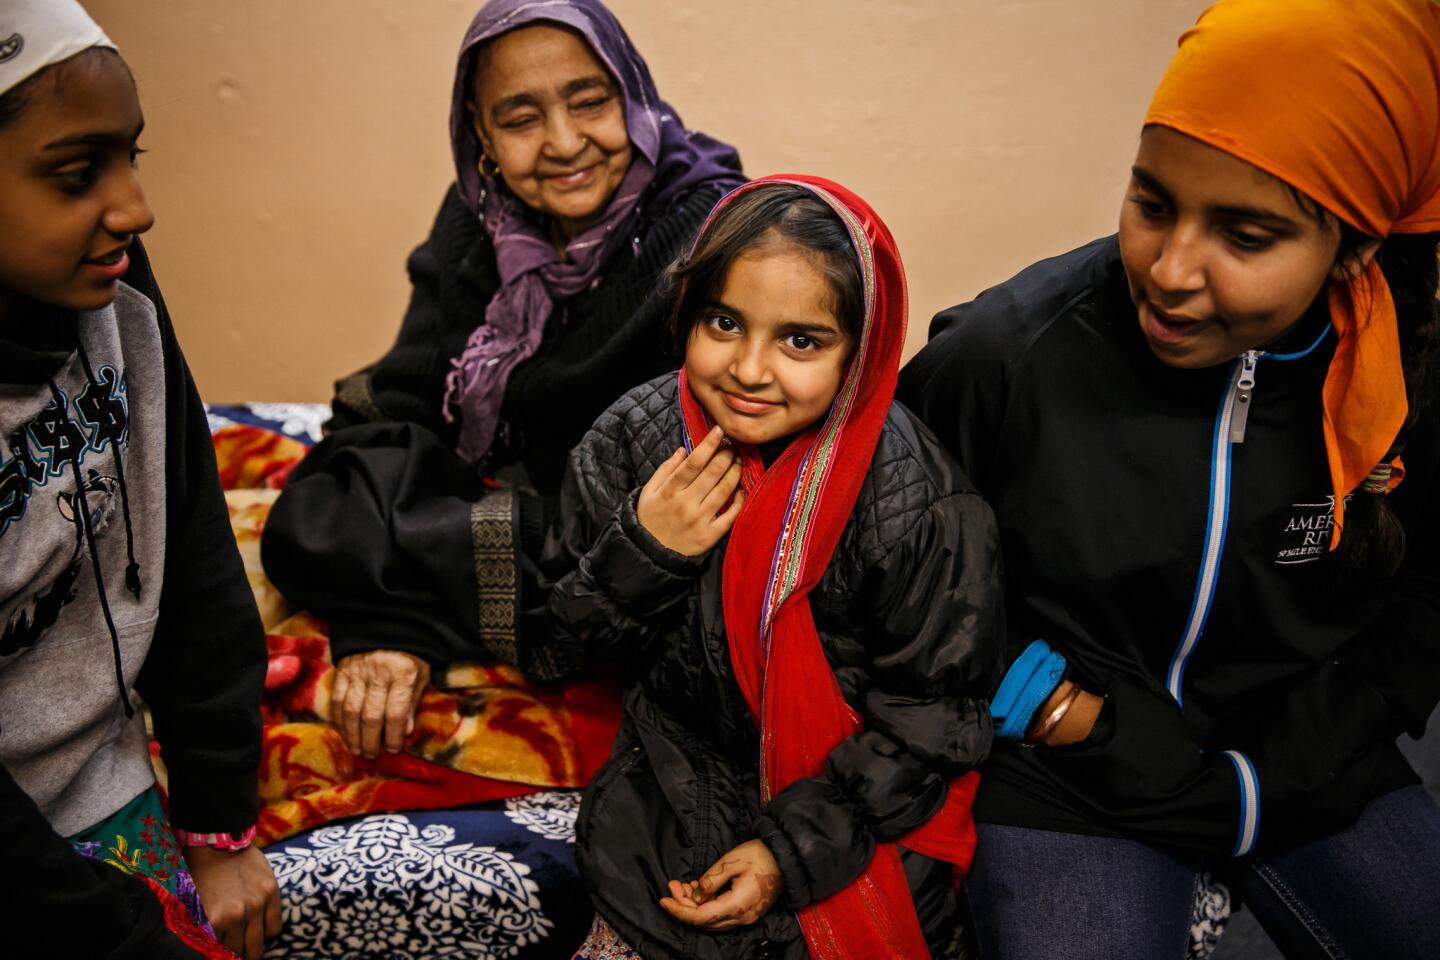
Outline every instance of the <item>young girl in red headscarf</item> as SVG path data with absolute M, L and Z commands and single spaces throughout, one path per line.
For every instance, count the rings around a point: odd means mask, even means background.
M 676 331 L 685 367 L 628 392 L 595 425 L 571 457 L 562 495 L 563 526 L 548 548 L 551 565 L 566 571 L 549 602 L 555 637 L 601 663 L 623 663 L 633 675 L 614 757 L 587 792 L 578 828 L 577 857 L 601 917 L 581 955 L 665 958 L 967 956 L 954 883 L 974 847 L 968 804 L 992 735 L 986 693 L 998 667 L 999 589 L 993 516 L 929 433 L 891 400 L 903 338 L 907 291 L 894 240 L 867 204 L 833 183 L 799 176 L 752 181 L 720 201 L 688 255 L 676 264 Z
M 899 394 L 937 431 L 996 509 L 1004 548 L 1011 665 L 994 698 L 997 744 L 976 803 L 980 847 L 967 887 L 983 949 L 1000 958 L 1150 958 L 1181 955 L 1201 873 L 1218 872 L 1290 956 L 1440 957 L 1440 814 L 1395 746 L 1400 733 L 1420 734 L 1440 697 L 1440 434 L 1437 417 L 1436 245 L 1440 206 L 1440 6 L 1426 0 L 1223 0 L 1189 29 L 1149 109 L 1116 236 L 1040 264 L 934 321 L 931 344 L 907 368 Z

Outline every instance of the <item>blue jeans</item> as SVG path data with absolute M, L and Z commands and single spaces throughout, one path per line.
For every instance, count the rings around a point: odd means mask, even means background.
M 1188 950 L 1191 916 L 1202 871 L 1210 866 L 1254 915 L 1289 960 L 1382 958 L 1386 960 L 1435 960 L 1440 957 L 1440 811 L 1422 787 L 1407 787 L 1374 800 L 1351 826 L 1281 854 L 1206 865 L 1201 857 L 1157 848 L 1133 841 L 979 823 L 977 851 L 965 888 L 982 954 L 988 960 L 1182 960 Z

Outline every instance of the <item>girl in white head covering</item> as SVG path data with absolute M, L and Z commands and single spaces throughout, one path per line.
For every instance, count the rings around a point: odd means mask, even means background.
M 266 661 L 263 634 L 230 532 L 205 418 L 138 236 L 154 222 L 134 167 L 143 120 L 133 80 L 111 41 L 74 0 L 0 0 L 0 667 L 0 844 L 15 880 L 0 903 L 3 955 L 174 958 L 260 956 L 280 922 L 277 885 L 264 855 L 253 845 L 261 730 L 258 709 Z M 168 771 L 169 807 L 163 806 L 148 755 L 145 723 L 134 706 L 137 693 L 149 707 Z

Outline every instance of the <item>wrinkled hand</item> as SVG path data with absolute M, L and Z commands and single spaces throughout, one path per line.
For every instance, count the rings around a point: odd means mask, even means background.
M 781 890 L 781 874 L 777 863 L 767 845 L 761 840 L 749 840 L 725 854 L 695 882 L 669 881 L 670 896 L 659 901 L 662 908 L 679 920 L 693 926 L 714 930 L 719 930 L 755 923 L 774 904 Z
M 723 433 L 717 425 L 687 456 L 683 448 L 679 449 L 659 467 L 642 489 L 637 502 L 637 517 L 642 527 L 668 549 L 686 556 L 698 556 L 707 552 L 731 529 L 743 503 L 743 492 L 739 491 L 740 464 L 733 450 L 722 448 Z
M 343 658 L 337 665 L 332 690 L 332 719 L 346 745 L 352 752 L 373 759 L 378 755 L 382 742 L 385 750 L 395 754 L 403 747 L 406 736 L 413 730 L 415 709 L 430 678 L 430 667 L 424 660 L 402 651 L 376 650 Z
M 278 886 L 268 860 L 258 848 L 252 845 L 236 852 L 227 852 L 208 847 L 189 847 L 184 850 L 184 855 L 205 912 L 220 942 L 245 960 L 262 960 L 265 941 L 279 935 L 282 924 Z

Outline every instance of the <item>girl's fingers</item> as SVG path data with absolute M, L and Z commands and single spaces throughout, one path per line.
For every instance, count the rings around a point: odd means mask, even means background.
M 716 928 L 720 925 L 732 926 L 738 923 L 750 905 L 746 898 L 733 887 L 697 907 L 694 913 L 695 923 L 711 928 Z
M 712 897 L 719 892 L 721 888 L 733 878 L 740 876 L 749 869 L 749 863 L 742 858 L 727 855 L 709 869 L 697 882 L 699 892 L 707 897 Z
M 723 535 L 730 530 L 744 505 L 745 497 L 743 490 L 736 489 L 729 506 L 713 520 L 711 529 L 719 535 Z
M 732 894 L 728 892 L 721 897 L 695 907 L 688 906 L 670 897 L 662 898 L 659 902 L 663 909 L 679 920 L 693 926 L 709 928 L 724 928 L 717 925 L 732 926 L 737 925 L 743 908 L 730 901 Z
M 658 484 L 664 483 L 685 460 L 688 455 L 683 447 L 678 447 L 665 461 L 661 463 L 652 477 L 651 482 Z
M 682 447 L 676 449 L 670 456 L 657 467 L 655 471 L 642 487 L 642 491 L 657 491 L 664 486 L 666 482 L 670 480 L 678 466 L 683 462 L 686 456 L 686 450 Z
M 724 436 L 718 425 L 712 429 L 675 470 L 670 481 L 682 488 L 688 487 L 701 473 L 719 451 Z
M 724 470 L 715 475 L 713 484 L 709 488 L 700 502 L 706 516 L 714 516 L 727 502 L 739 484 L 741 475 L 741 465 L 738 459 L 732 455 Z M 697 482 L 695 487 L 703 489 L 705 484 L 711 480 L 712 472 L 721 458 L 717 457 Z

